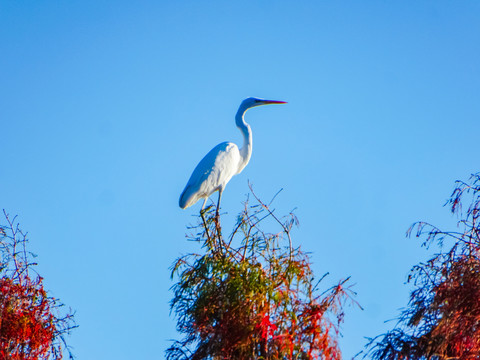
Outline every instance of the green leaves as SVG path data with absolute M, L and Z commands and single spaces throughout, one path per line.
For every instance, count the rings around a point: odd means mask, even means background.
M 337 345 L 338 327 L 343 318 L 342 306 L 354 294 L 349 288 L 339 284 L 320 296 L 312 284 L 313 277 L 308 256 L 298 248 L 293 250 L 290 235 L 291 228 L 297 221 L 293 214 L 282 220 L 277 217 L 272 210 L 255 197 L 258 203 L 250 207 L 247 202 L 239 216 L 231 234 L 226 240 L 223 236 L 219 217 L 215 217 L 213 208 L 201 213 L 190 240 L 197 242 L 206 253 L 202 254 L 190 254 L 176 260 L 172 266 L 172 276 L 179 280 L 172 288 L 174 294 L 170 307 L 177 317 L 177 329 L 183 336 L 182 340 L 175 342 L 167 351 L 167 359 L 309 359 L 313 358 L 340 359 L 340 352 Z M 258 226 L 269 218 L 280 227 L 278 232 L 266 233 Z

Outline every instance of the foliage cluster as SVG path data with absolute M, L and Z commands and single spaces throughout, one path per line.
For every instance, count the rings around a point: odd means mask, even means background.
M 177 330 L 184 335 L 182 340 L 176 341 L 167 351 L 167 359 L 315 359 L 340 359 L 340 353 L 337 342 L 339 327 L 344 315 L 343 308 L 346 301 L 352 301 L 353 292 L 344 280 L 319 295 L 319 288 L 322 278 L 315 283 L 308 256 L 298 248 L 293 249 L 290 234 L 292 226 L 298 222 L 293 214 L 280 220 L 269 207 L 256 198 L 259 203 L 251 207 L 246 201 L 245 207 L 239 216 L 233 231 L 228 238 L 223 238 L 218 216 L 210 209 L 200 215 L 198 225 L 192 228 L 195 232 L 189 239 L 200 243 L 204 250 L 204 254 L 189 254 L 176 260 L 172 268 L 172 277 L 178 277 L 178 281 L 173 287 L 174 296 L 171 302 L 171 308 L 177 316 Z M 260 222 L 273 219 L 280 227 L 279 233 L 266 233 L 259 228 Z
M 480 173 L 472 175 L 468 182 L 458 181 L 452 194 L 447 203 L 453 213 L 458 215 L 457 231 L 445 231 L 425 222 L 418 222 L 412 226 L 407 234 L 424 238 L 424 245 L 429 246 L 433 244 L 439 245 L 440 251 L 429 260 L 414 267 L 409 277 L 409 282 L 413 283 L 414 289 L 411 293 L 409 305 L 401 314 L 396 327 L 391 331 L 370 342 L 370 355 L 375 359 L 454 359 L 463 360 L 480 358 L 480 184 Z
M 73 316 L 70 312 L 60 317 L 58 309 L 61 305 L 58 300 L 48 296 L 43 285 L 43 278 L 34 272 L 32 268 L 36 264 L 31 262 L 32 254 L 27 251 L 27 236 L 19 228 L 15 218 L 11 219 L 4 211 L 6 224 L 0 226 L 0 359 L 23 360 L 62 359 L 62 350 L 66 347 L 63 335 L 74 327 Z

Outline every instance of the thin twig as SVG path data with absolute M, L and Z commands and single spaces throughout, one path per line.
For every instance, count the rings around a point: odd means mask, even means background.
M 252 184 L 249 181 L 249 187 L 253 195 L 260 205 L 272 216 L 283 229 L 284 231 L 287 235 L 289 241 L 290 255 L 290 262 L 292 259 L 293 255 L 293 251 L 292 242 L 289 229 L 280 221 L 270 209 L 267 205 L 266 205 L 258 198 L 253 190 Z

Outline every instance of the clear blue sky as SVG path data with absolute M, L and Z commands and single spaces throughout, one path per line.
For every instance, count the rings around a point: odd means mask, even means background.
M 480 3 L 476 1 L 156 1 L 2 1 L 0 5 L 0 114 L 2 155 L 0 185 L 0 207 L 20 216 L 21 226 L 30 233 L 32 249 L 38 255 L 39 269 L 52 293 L 76 310 L 79 327 L 68 340 L 79 359 L 163 359 L 168 340 L 176 337 L 174 318 L 169 316 L 170 285 L 169 266 L 177 256 L 198 249 L 183 236 L 201 204 L 184 211 L 178 208 L 178 197 L 197 162 L 217 143 L 227 140 L 242 142 L 233 117 L 242 99 L 253 96 L 289 101 L 288 105 L 263 107 L 249 111 L 246 118 L 253 128 L 253 157 L 246 169 L 229 183 L 223 198 L 224 221 L 227 227 L 240 211 L 251 180 L 259 196 L 268 200 L 281 188 L 285 189 L 275 202 L 279 215 L 297 206 L 301 226 L 293 233 L 295 244 L 311 252 L 316 274 L 331 273 L 325 285 L 350 275 L 364 311 L 350 308 L 346 315 L 341 346 L 347 360 L 363 348 L 366 336 L 376 336 L 394 324 L 383 322 L 396 316 L 408 297 L 408 286 L 404 285 L 410 267 L 429 255 L 415 239 L 404 239 L 405 230 L 416 220 L 426 220 L 443 227 L 452 227 L 455 221 L 443 206 L 457 178 L 465 179 L 479 169 L 480 99 Z

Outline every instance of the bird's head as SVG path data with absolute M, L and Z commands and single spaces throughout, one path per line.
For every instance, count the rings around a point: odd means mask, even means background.
M 245 111 L 250 108 L 263 105 L 274 104 L 283 104 L 287 103 L 283 101 L 269 100 L 252 97 L 246 99 L 241 103 L 239 111 L 240 110 L 241 110 Z

